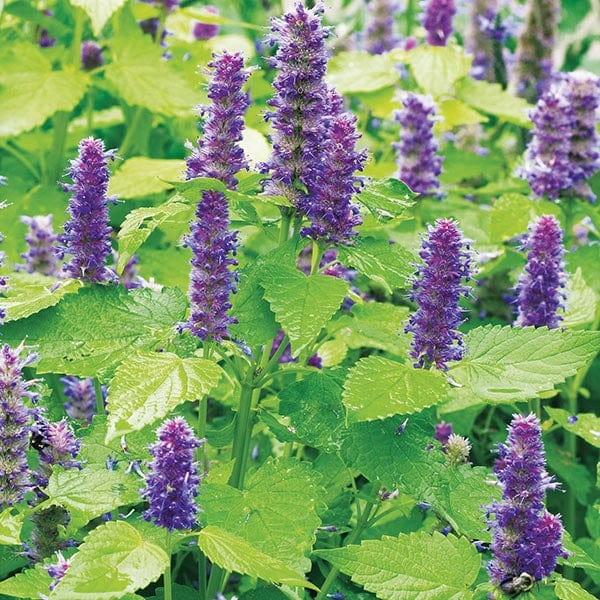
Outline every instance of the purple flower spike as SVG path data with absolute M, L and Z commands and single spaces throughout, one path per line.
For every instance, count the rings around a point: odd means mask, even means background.
M 397 177 L 406 183 L 414 192 L 430 195 L 437 194 L 440 186 L 439 177 L 442 171 L 442 158 L 436 154 L 438 150 L 438 144 L 433 134 L 435 104 L 430 96 L 408 93 L 403 97 L 403 110 L 395 112 L 395 118 L 401 125 L 400 141 L 391 144 L 397 151 L 397 163 L 399 168 Z
M 356 151 L 355 146 L 361 134 L 356 131 L 356 118 L 349 113 L 341 110 L 342 99 L 337 92 L 330 91 L 330 104 L 333 108 L 328 137 L 324 147 L 323 160 L 320 174 L 312 186 L 314 192 L 299 201 L 299 207 L 310 219 L 311 225 L 302 229 L 302 235 L 318 240 L 323 239 L 332 244 L 349 244 L 357 233 L 353 228 L 362 223 L 358 206 L 351 203 L 353 195 L 360 190 L 359 180 L 353 173 L 362 170 L 366 157 L 366 150 Z
M 70 566 L 71 559 L 65 559 L 61 552 L 59 551 L 56 553 L 57 557 L 57 563 L 52 564 L 44 567 L 47 571 L 49 575 L 53 578 L 53 582 L 49 586 L 50 591 L 53 591 L 57 585 L 64 576 Z
M 560 7 L 558 0 L 528 0 L 527 11 L 525 25 L 518 40 L 516 52 L 516 63 L 513 77 L 517 94 L 532 103 L 536 102 L 539 94 L 544 88 L 553 70 L 553 64 L 552 53 L 554 49 L 557 36 Z
M 410 356 L 416 360 L 415 367 L 427 367 L 434 366 L 439 369 L 446 370 L 448 361 L 460 360 L 463 354 L 462 335 L 457 329 L 461 323 L 461 310 L 458 304 L 460 298 L 469 288 L 461 283 L 463 277 L 469 280 L 471 261 L 467 246 L 455 221 L 448 219 L 438 219 L 433 227 L 428 225 L 428 234 L 423 240 L 420 256 L 424 264 L 419 266 L 413 280 L 411 299 L 417 303 L 418 309 L 410 318 L 405 331 L 414 333 Z
M 550 575 L 554 569 L 559 556 L 568 557 L 561 543 L 563 530 L 560 516 L 549 514 L 544 505 L 546 490 L 555 489 L 557 485 L 545 470 L 545 457 L 539 420 L 533 413 L 527 416 L 515 415 L 508 429 L 508 438 L 506 444 L 499 443 L 497 451 L 499 457 L 493 466 L 503 493 L 501 502 L 495 501 L 488 507 L 488 517 L 492 514 L 496 517 L 488 522 L 493 534 L 492 549 L 493 558 L 487 567 L 493 583 L 502 584 L 525 573 L 537 580 Z
M 53 276 L 57 274 L 58 268 L 55 244 L 57 238 L 52 226 L 53 214 L 44 216 L 37 216 L 31 217 L 23 216 L 19 219 L 29 227 L 25 240 L 28 246 L 28 251 L 20 255 L 25 261 L 25 270 L 30 273 L 38 272 L 44 275 Z
M 389 51 L 397 47 L 400 41 L 400 37 L 394 32 L 394 14 L 400 11 L 400 3 L 396 0 L 371 0 L 367 8 L 369 15 L 366 31 L 365 40 L 365 49 L 372 54 L 381 54 Z
M 228 336 L 228 326 L 236 320 L 226 313 L 231 308 L 230 293 L 235 292 L 236 274 L 229 268 L 238 264 L 233 256 L 237 247 L 237 234 L 228 230 L 230 223 L 227 198 L 220 192 L 210 190 L 204 192 L 196 208 L 196 219 L 191 226 L 191 232 L 186 241 L 192 252 L 189 294 L 192 314 L 184 327 L 203 340 L 210 339 L 219 341 Z M 244 114 L 249 104 L 248 95 L 241 90 L 250 73 L 243 68 L 243 58 L 241 53 L 232 54 L 225 52 L 215 56 L 209 66 L 213 68 L 208 94 L 212 104 L 202 110 L 206 115 L 203 138 L 187 161 L 186 178 L 203 177 L 213 177 L 219 179 L 232 190 L 237 184 L 236 173 L 247 166 L 243 150 L 238 144 L 242 136 Z
M 218 35 L 220 28 L 218 24 L 197 21 L 193 23 L 192 34 L 196 40 L 208 40 Z M 206 5 L 202 7 L 204 12 L 214 15 L 219 15 L 219 10 L 215 7 L 211 5 Z
M 64 406 L 69 417 L 90 424 L 95 412 L 96 400 L 96 395 L 92 379 L 80 379 L 74 376 L 67 376 L 60 379 L 64 386 L 64 393 L 68 399 Z
M 434 46 L 445 46 L 453 30 L 452 20 L 456 12 L 456 8 L 454 0 L 422 0 L 421 4 L 422 12 L 421 22 L 427 33 L 426 38 L 428 44 Z
M 527 326 L 557 328 L 563 317 L 558 314 L 558 309 L 562 307 L 565 296 L 564 289 L 566 281 L 563 258 L 564 252 L 563 241 L 563 232 L 557 219 L 551 215 L 541 215 L 529 228 L 529 232 L 524 247 L 528 250 L 527 263 L 517 285 L 518 316 L 515 324 L 523 327 Z
M 184 418 L 176 417 L 164 422 L 157 432 L 158 441 L 150 447 L 150 452 L 153 457 L 146 483 L 146 487 L 142 492 L 142 497 L 149 501 L 149 509 L 143 513 L 146 520 L 154 519 L 156 524 L 172 531 L 176 529 L 190 529 L 195 526 L 198 507 L 194 499 L 198 492 L 199 478 L 197 472 L 197 464 L 194 460 L 195 450 L 201 443 L 194 435 Z
M 303 188 L 310 188 L 320 171 L 325 138 L 323 121 L 328 111 L 328 91 L 324 79 L 327 63 L 326 41 L 330 31 L 321 24 L 323 8 L 320 3 L 312 10 L 307 9 L 298 1 L 293 11 L 271 21 L 271 34 L 267 40 L 270 45 L 279 45 L 275 57 L 269 59 L 271 66 L 279 70 L 273 82 L 277 94 L 267 103 L 275 109 L 267 113 L 266 118 L 271 121 L 273 130 L 272 138 L 273 150 L 272 158 L 265 168 L 271 172 L 271 179 L 265 183 L 265 190 L 269 195 L 283 196 L 296 207 L 305 195 Z
M 107 194 L 109 175 L 107 159 L 114 159 L 113 151 L 105 151 L 103 141 L 99 139 L 87 138 L 80 141 L 78 158 L 71 161 L 70 176 L 74 183 L 63 186 L 66 190 L 72 192 L 68 210 L 72 219 L 65 224 L 65 233 L 59 236 L 59 240 L 64 246 L 64 252 L 74 256 L 63 268 L 70 277 L 89 282 L 97 282 L 114 281 L 115 275 L 106 265 L 107 258 L 111 251 L 110 234 L 112 230 L 108 224 L 108 199 Z
M 37 401 L 38 395 L 34 388 L 37 384 L 36 380 L 27 381 L 23 379 L 22 369 L 38 358 L 35 354 L 30 354 L 23 358 L 19 357 L 23 349 L 23 343 L 14 350 L 5 343 L 0 349 L 0 511 L 22 500 L 26 493 L 31 490 L 30 471 L 28 467 L 26 453 L 29 443 L 33 415 L 34 411 L 25 406 L 23 399 L 27 398 L 32 401 Z
M 440 442 L 443 449 L 448 442 L 449 437 L 453 434 L 453 428 L 452 424 L 442 421 L 435 425 L 435 429 L 434 438 Z
M 104 65 L 104 60 L 100 46 L 96 42 L 89 40 L 82 42 L 81 49 L 81 62 L 83 70 L 89 71 Z

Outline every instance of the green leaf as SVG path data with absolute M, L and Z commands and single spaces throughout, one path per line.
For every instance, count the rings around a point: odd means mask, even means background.
M 350 371 L 344 387 L 343 401 L 349 412 L 349 419 L 359 421 L 381 419 L 398 414 L 410 414 L 441 402 L 447 394 L 448 385 L 444 377 L 438 372 L 408 367 L 400 363 L 378 356 L 369 356 L 360 360 Z
M 280 266 L 263 270 L 261 283 L 265 291 L 264 295 L 282 328 L 289 336 L 294 356 L 298 355 L 304 348 L 314 341 L 322 329 L 339 308 L 349 288 L 348 283 L 338 278 L 317 274 L 306 276 L 299 270 L 292 267 Z
M 385 179 L 370 181 L 355 198 L 368 209 L 379 220 L 385 222 L 393 218 L 402 217 L 407 209 L 414 205 L 414 200 L 418 195 L 410 190 L 410 189 L 405 183 L 398 179 L 390 177 Z
M 564 483 L 581 505 L 587 506 L 590 495 L 595 483 L 591 473 L 586 466 L 580 463 L 578 458 L 563 449 L 551 440 L 545 440 L 545 446 L 546 460 L 548 465 L 562 485 L 562 489 L 566 489 Z M 600 442 L 600 431 L 598 436 Z
M 163 49 L 152 41 L 151 37 L 143 33 L 132 18 L 123 11 L 119 29 L 111 41 L 112 61 L 105 69 L 105 76 L 112 84 L 126 103 L 147 108 L 153 112 L 168 116 L 189 115 L 193 106 L 198 103 L 200 92 L 195 92 L 183 77 L 166 61 L 162 57 Z
M 144 540 L 135 528 L 123 521 L 111 521 L 99 526 L 89 533 L 73 558 L 70 567 L 55 589 L 49 596 L 49 600 L 110 600 L 122 598 L 124 595 L 146 587 L 150 583 L 157 580 L 166 568 L 170 559 L 161 548 Z
M 124 4 L 126 0 L 70 0 L 71 4 L 79 7 L 83 9 L 91 19 L 93 32 L 95 36 L 99 36 L 104 26 L 108 21 L 114 12 Z
M 168 180 L 175 180 L 182 175 L 185 169 L 185 162 L 181 160 L 163 159 L 155 159 L 144 157 L 136 157 L 125 161 L 115 173 L 110 178 L 108 193 L 116 195 L 120 199 L 136 198 L 159 193 L 174 187 Z
M 273 583 L 282 583 L 295 586 L 300 586 L 317 590 L 315 586 L 308 582 L 294 570 L 281 561 L 268 555 L 257 549 L 246 540 L 223 529 L 213 526 L 207 526 L 198 535 L 198 544 L 200 548 L 211 561 L 227 570 L 249 575 Z
M 58 304 L 33 315 L 27 319 L 9 323 L 3 326 L 3 341 L 16 346 L 26 335 L 28 344 L 38 346 L 41 359 L 37 366 L 38 372 L 68 373 L 82 377 L 100 377 L 130 355 L 133 349 L 141 349 L 153 346 L 156 332 L 172 331 L 173 324 L 182 320 L 186 306 L 185 298 L 180 290 L 166 288 L 159 292 L 148 289 L 127 291 L 121 287 L 99 285 L 80 289 L 77 294 L 69 294 Z
M 69 279 L 61 280 L 35 273 L 16 272 L 10 274 L 10 283 L 8 291 L 4 297 L 0 298 L 0 309 L 5 309 L 7 313 L 5 322 L 17 320 L 27 317 L 49 307 L 57 304 L 66 294 L 75 293 L 82 285 L 79 280 Z
M 205 396 L 217 385 L 222 374 L 222 369 L 214 362 L 200 358 L 182 358 L 171 352 L 139 352 L 121 363 L 109 385 L 108 402 L 108 429 L 106 437 L 107 443 L 114 439 L 130 432 L 139 430 L 163 418 L 170 412 L 185 401 L 206 401 Z
M 594 332 L 527 327 L 489 326 L 472 329 L 464 338 L 466 353 L 463 359 L 450 367 L 451 378 L 482 400 L 489 402 L 501 402 L 522 401 L 536 397 L 539 393 L 547 391 L 570 376 L 575 374 L 577 370 L 591 361 L 600 348 L 600 333 Z
M 349 348 L 356 349 L 367 347 L 378 349 L 395 355 L 404 357 L 409 346 L 410 336 L 403 331 L 403 323 L 408 318 L 409 309 L 388 303 L 378 302 L 367 302 L 361 305 L 354 305 L 349 314 L 344 315 L 335 321 L 331 328 L 335 330 L 337 336 L 341 338 Z M 380 326 L 385 322 L 385 327 Z
M 327 82 L 343 94 L 362 92 L 372 92 L 398 83 L 399 77 L 394 61 L 389 54 L 374 55 L 364 51 L 341 52 L 335 55 L 329 60 L 326 78 Z
M 524 99 L 517 97 L 502 89 L 500 84 L 477 80 L 466 76 L 458 82 L 455 87 L 457 97 L 471 106 L 485 113 L 494 115 L 505 121 L 524 127 L 530 128 L 532 124 L 528 116 L 528 111 L 534 107 L 527 103 Z
M 566 293 L 565 310 L 561 326 L 566 328 L 579 327 L 593 322 L 595 317 L 598 303 L 598 297 L 596 293 L 592 288 L 588 286 L 583 276 L 580 266 L 574 273 L 568 277 L 565 292 Z
M 175 180 L 169 182 L 181 196 L 193 202 L 197 202 L 200 198 L 203 191 L 212 190 L 224 193 L 227 193 L 227 188 L 223 182 L 216 178 L 204 177 L 197 177 L 185 181 Z
M 279 589 L 274 587 L 263 587 L 243 593 L 238 600 L 290 600 L 290 596 L 287 595 Z
M 305 556 L 315 541 L 314 531 L 321 523 L 315 508 L 318 497 L 324 492 L 315 482 L 316 477 L 307 463 L 299 463 L 293 460 L 276 462 L 270 459 L 250 479 L 245 490 L 241 491 L 226 485 L 205 483 L 201 486 L 199 500 L 207 524 L 216 526 L 244 539 L 255 548 L 281 561 L 299 573 L 304 573 L 310 569 L 311 561 Z
M 570 433 L 577 435 L 596 448 L 600 448 L 600 418 L 592 413 L 577 413 L 575 423 L 569 423 L 569 418 L 573 416 L 566 410 L 558 408 L 543 407 L 553 420 Z
M 331 550 L 318 550 L 314 554 L 327 560 L 343 572 L 351 576 L 352 581 L 375 593 L 381 600 L 463 600 L 470 586 L 475 582 L 481 563 L 481 558 L 474 546 L 465 537 L 445 536 L 437 532 L 429 533 L 422 531 L 406 535 L 401 534 L 397 538 L 385 536 L 380 540 L 366 540 L 359 546 L 353 545 Z
M 12 597 L 34 599 L 38 599 L 49 593 L 49 587 L 53 580 L 48 573 L 46 569 L 39 565 L 35 568 L 30 568 L 7 579 L 0 583 L 0 593 Z
M 121 273 L 129 260 L 157 227 L 168 224 L 173 220 L 177 222 L 187 221 L 192 217 L 194 209 L 189 204 L 180 202 L 177 196 L 156 207 L 144 207 L 136 209 L 127 214 L 118 233 L 119 254 L 116 272 Z
M 337 452 L 341 446 L 341 436 L 344 429 L 345 412 L 342 402 L 342 386 L 339 380 L 329 375 L 329 372 L 318 372 L 287 386 L 279 393 L 280 405 L 280 414 L 289 416 L 291 425 L 295 428 L 297 437 L 305 444 L 321 449 L 327 452 Z
M 579 583 L 562 578 L 560 578 L 556 583 L 554 590 L 560 600 L 594 600 L 596 597 L 583 589 Z
M 356 269 L 362 274 L 383 286 L 391 294 L 394 288 L 405 287 L 407 278 L 414 270 L 413 263 L 415 259 L 413 255 L 398 244 L 391 244 L 386 240 L 381 240 L 373 238 L 362 238 L 355 245 L 340 247 L 338 251 L 342 262 Z
M 80 528 L 93 518 L 116 509 L 121 506 L 140 502 L 139 490 L 141 483 L 139 478 L 133 473 L 128 474 L 121 470 L 108 471 L 104 465 L 87 465 L 81 470 L 75 469 L 63 470 L 55 467 L 49 479 L 48 485 L 44 491 L 48 498 L 38 505 L 41 509 L 56 505 L 62 506 L 69 511 L 71 518 L 71 524 L 76 528 Z
M 438 128 L 444 131 L 448 131 L 457 126 L 482 123 L 488 121 L 488 118 L 469 107 L 468 105 L 454 98 L 450 98 L 441 101 L 439 104 L 439 111 L 443 119 L 439 124 Z
M 21 543 L 20 534 L 24 519 L 24 515 L 17 512 L 13 514 L 14 508 L 9 507 L 0 513 L 0 545 L 20 545 Z
M 472 57 L 466 54 L 460 46 L 433 46 L 423 45 L 409 51 L 395 51 L 391 53 L 410 66 L 411 72 L 422 91 L 437 98 L 447 93 L 456 81 L 466 76 L 471 68 Z
M 89 76 L 80 70 L 67 65 L 63 70 L 54 71 L 49 60 L 37 46 L 23 42 L 9 44 L 5 42 L 0 53 L 0 62 L 3 66 L 0 72 L 0 137 L 14 136 L 43 124 L 48 118 L 58 111 L 70 111 L 79 103 L 85 92 L 89 82 Z

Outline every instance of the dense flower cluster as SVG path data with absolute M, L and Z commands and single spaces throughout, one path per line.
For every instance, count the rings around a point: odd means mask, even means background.
M 546 490 L 558 487 L 545 470 L 545 457 L 539 421 L 533 413 L 526 416 L 514 415 L 508 430 L 507 442 L 498 444 L 498 458 L 495 463 L 494 470 L 502 490 L 502 500 L 488 507 L 488 516 L 493 514 L 495 519 L 488 521 L 493 533 L 491 549 L 494 557 L 487 567 L 493 583 L 499 584 L 525 573 L 537 580 L 550 575 L 556 565 L 557 557 L 566 555 L 561 543 L 563 530 L 560 516 L 550 514 L 544 506 Z
M 81 62 L 83 70 L 92 70 L 101 66 L 104 64 L 104 60 L 101 47 L 96 42 L 89 40 L 82 42 L 81 49 Z
M 552 53 L 554 49 L 558 30 L 558 24 L 560 9 L 560 3 L 556 0 L 528 0 L 525 25 L 518 40 L 516 55 L 516 64 L 514 70 L 514 84 L 518 95 L 533 103 L 537 100 L 539 93 L 543 90 L 547 80 L 552 75 L 553 67 Z
M 422 11 L 421 22 L 426 32 L 426 39 L 428 44 L 434 46 L 445 46 L 453 30 L 452 20 L 456 11 L 455 0 L 422 0 L 421 5 Z
M 302 188 L 310 187 L 320 172 L 321 167 L 324 141 L 324 120 L 328 111 L 328 91 L 323 79 L 328 64 L 325 43 L 330 31 L 321 25 L 322 7 L 319 3 L 315 9 L 308 10 L 299 1 L 293 11 L 271 21 L 271 34 L 267 41 L 272 45 L 277 44 L 278 48 L 275 56 L 269 59 L 271 66 L 279 70 L 273 82 L 277 94 L 267 103 L 275 109 L 265 116 L 272 122 L 272 157 L 266 167 L 272 174 L 264 189 L 268 194 L 283 196 L 295 206 L 299 204 L 305 193 Z
M 31 517 L 31 521 L 33 526 L 28 543 L 24 543 L 25 554 L 30 561 L 36 563 L 71 545 L 71 542 L 62 538 L 61 533 L 68 525 L 70 521 L 70 517 L 67 511 L 61 506 L 52 506 L 48 508 L 36 511 Z
M 37 439 L 36 444 L 39 450 L 40 466 L 40 472 L 43 477 L 47 477 L 52 472 L 51 465 L 59 465 L 65 469 L 76 468 L 81 468 L 81 463 L 75 460 L 79 451 L 81 440 L 75 436 L 74 432 L 70 424 L 64 419 L 53 423 L 48 421 L 45 417 L 40 417 L 35 426 Z
M 175 529 L 189 529 L 195 526 L 198 507 L 194 499 L 198 492 L 199 478 L 197 472 L 197 464 L 194 460 L 195 450 L 201 443 L 194 435 L 184 418 L 176 417 L 164 422 L 157 432 L 158 441 L 149 448 L 153 459 L 150 468 L 151 473 L 146 477 L 146 486 L 141 496 L 149 501 L 149 509 L 143 513 L 146 520 L 154 519 L 156 524 L 171 531 Z
M 367 8 L 369 14 L 365 35 L 364 46 L 367 51 L 373 54 L 381 54 L 397 47 L 400 41 L 400 37 L 395 33 L 394 18 L 394 14 L 400 11 L 400 3 L 396 0 L 371 0 Z
M 52 276 L 57 274 L 58 268 L 58 262 L 56 254 L 55 243 L 57 238 L 52 226 L 53 214 L 43 216 L 41 215 L 32 217 L 22 216 L 20 220 L 28 226 L 28 231 L 25 237 L 28 249 L 21 256 L 25 261 L 24 269 L 29 273 L 38 272 L 42 274 Z
M 463 354 L 462 335 L 457 328 L 462 322 L 459 298 L 469 289 L 461 283 L 463 278 L 469 279 L 471 261 L 468 250 L 456 223 L 449 219 L 438 219 L 434 226 L 428 225 L 428 235 L 424 238 L 420 254 L 423 264 L 419 266 L 413 280 L 411 299 L 417 303 L 418 309 L 410 318 L 405 331 L 414 333 L 411 347 L 410 356 L 416 360 L 415 367 L 427 367 L 434 366 L 439 369 L 447 369 L 447 361 L 460 360 Z
M 79 154 L 77 159 L 71 161 L 70 176 L 74 183 L 63 186 L 73 194 L 69 202 L 69 211 L 71 218 L 65 225 L 65 232 L 58 239 L 64 246 L 64 252 L 74 256 L 63 268 L 70 277 L 77 278 L 90 282 L 102 282 L 114 279 L 114 274 L 106 266 L 107 258 L 111 252 L 110 234 L 112 230 L 108 223 L 108 200 L 107 193 L 109 177 L 107 158 L 114 159 L 113 151 L 105 151 L 103 140 L 91 138 L 82 139 L 79 145 Z
M 237 246 L 237 233 L 229 231 L 229 213 L 227 199 L 223 193 L 210 190 L 204 192 L 196 208 L 196 219 L 191 226 L 191 232 L 185 241 L 192 251 L 189 295 L 191 306 L 191 315 L 185 326 L 193 334 L 204 340 L 209 339 L 220 341 L 228 334 L 228 326 L 235 320 L 226 313 L 231 307 L 229 300 L 230 293 L 235 291 L 235 275 L 230 268 L 238 263 L 233 257 Z M 243 116 L 249 104 L 248 95 L 241 90 L 250 73 L 243 68 L 243 58 L 241 53 L 215 55 L 209 65 L 213 70 L 207 97 L 213 102 L 202 110 L 205 115 L 204 136 L 198 143 L 198 147 L 187 160 L 186 179 L 203 176 L 217 178 L 231 188 L 237 185 L 235 174 L 247 165 L 243 151 L 238 143 L 242 138 Z
M 64 393 L 68 401 L 64 403 L 64 407 L 69 417 L 90 424 L 95 412 L 96 400 L 96 394 L 92 378 L 84 379 L 80 379 L 74 376 L 66 376 L 60 379 L 64 386 Z
M 33 380 L 26 381 L 23 377 L 23 368 L 29 365 L 37 359 L 37 355 L 29 354 L 22 359 L 23 343 L 15 349 L 4 343 L 0 348 L 0 511 L 20 501 L 31 488 L 30 473 L 27 462 L 26 451 L 29 444 L 33 411 L 23 403 L 26 398 L 35 402 L 39 398 L 35 388 L 37 382 Z
M 558 313 L 559 308 L 563 307 L 565 296 L 564 289 L 566 281 L 563 258 L 564 254 L 563 239 L 563 232 L 557 219 L 552 215 L 543 215 L 530 225 L 528 234 L 524 246 L 528 251 L 526 268 L 519 279 L 517 286 L 517 294 L 518 316 L 515 324 L 522 326 L 528 326 L 557 328 L 562 318 Z
M 395 112 L 395 118 L 401 125 L 400 141 L 392 144 L 397 151 L 398 178 L 405 182 L 413 191 L 423 194 L 436 194 L 440 188 L 439 179 L 442 169 L 442 157 L 437 155 L 438 145 L 433 133 L 435 109 L 435 104 L 430 96 L 408 93 L 403 98 L 403 110 Z

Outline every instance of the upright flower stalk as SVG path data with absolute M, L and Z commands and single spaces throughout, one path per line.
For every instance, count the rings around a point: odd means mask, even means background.
M 400 11 L 400 3 L 396 0 L 371 0 L 367 7 L 368 15 L 367 27 L 365 33 L 364 46 L 366 50 L 372 54 L 381 54 L 396 48 L 401 38 L 395 32 L 394 14 Z
M 430 96 L 408 93 L 403 97 L 403 109 L 395 112 L 395 119 L 401 124 L 400 141 L 391 145 L 397 150 L 398 178 L 402 180 L 415 192 L 428 195 L 439 194 L 439 176 L 442 171 L 442 157 L 437 154 L 438 144 L 433 133 L 433 127 L 435 119 L 435 104 Z
M 564 254 L 563 239 L 563 232 L 557 219 L 552 215 L 541 215 L 530 227 L 524 246 L 528 250 L 526 267 L 519 279 L 517 286 L 517 295 L 518 315 L 515 325 L 526 326 L 557 328 L 563 317 L 557 312 L 563 305 L 565 297 L 564 289 L 566 281 L 563 258 Z
M 111 251 L 110 234 L 112 230 L 108 223 L 108 198 L 107 193 L 109 177 L 108 159 L 114 159 L 114 151 L 105 151 L 104 141 L 90 137 L 82 140 L 79 145 L 79 154 L 77 159 L 71 161 L 70 176 L 74 184 L 64 185 L 65 190 L 72 192 L 68 210 L 71 218 L 65 225 L 65 232 L 58 237 L 63 246 L 62 252 L 73 256 L 62 268 L 70 278 L 78 278 L 87 282 L 103 282 L 115 280 L 115 275 L 105 264 Z
M 53 276 L 57 274 L 58 270 L 58 263 L 55 244 L 57 237 L 52 227 L 53 215 L 51 214 L 45 216 L 41 215 L 32 217 L 24 216 L 21 217 L 20 221 L 29 227 L 25 239 L 28 247 L 27 251 L 21 255 L 25 262 L 24 269 L 30 273 L 38 272 L 44 275 Z
M 237 233 L 229 231 L 229 215 L 227 199 L 223 193 L 210 190 L 204 192 L 196 207 L 195 220 L 191 226 L 191 232 L 186 241 L 192 252 L 189 294 L 191 306 L 191 315 L 184 327 L 203 340 L 211 339 L 218 342 L 228 335 L 228 326 L 236 320 L 226 312 L 231 308 L 230 293 L 235 291 L 236 274 L 230 268 L 238 263 L 233 257 L 237 246 Z M 243 116 L 249 104 L 249 97 L 242 89 L 250 74 L 243 67 L 243 58 L 241 54 L 224 52 L 214 56 L 208 66 L 213 69 L 208 91 L 211 104 L 201 109 L 205 116 L 204 135 L 187 161 L 186 178 L 211 177 L 219 179 L 231 190 L 237 186 L 235 174 L 247 165 L 243 150 L 238 143 L 242 139 Z
M 560 516 L 549 513 L 544 506 L 546 490 L 556 488 L 557 484 L 546 472 L 544 451 L 539 420 L 533 413 L 526 416 L 514 415 L 508 429 L 508 437 L 505 444 L 501 443 L 497 447 L 498 458 L 495 463 L 494 470 L 502 491 L 502 500 L 493 502 L 488 508 L 488 516 L 495 515 L 489 522 L 493 537 L 491 548 L 493 557 L 488 566 L 491 582 L 506 588 L 512 580 L 526 574 L 534 580 L 539 580 L 550 575 L 556 566 L 557 558 L 568 556 L 562 546 L 563 529 Z
M 456 11 L 456 6 L 454 0 L 422 0 L 421 5 L 422 11 L 421 22 L 426 32 L 426 40 L 429 45 L 436 46 L 445 46 L 453 30 L 452 20 Z
M 87 424 L 91 423 L 97 403 L 96 392 L 92 378 L 80 379 L 74 376 L 66 376 L 60 379 L 64 386 L 64 393 L 67 398 L 64 407 L 69 417 Z
M 433 366 L 438 369 L 446 370 L 448 361 L 460 360 L 463 356 L 462 334 L 457 330 L 462 321 L 459 298 L 469 289 L 461 280 L 470 278 L 471 260 L 467 246 L 455 221 L 448 219 L 438 219 L 434 226 L 429 225 L 427 234 L 422 243 L 420 254 L 423 264 L 419 266 L 413 279 L 412 290 L 410 298 L 417 303 L 418 309 L 410 318 L 405 331 L 413 333 L 410 355 L 416 361 L 414 367 L 427 368 Z

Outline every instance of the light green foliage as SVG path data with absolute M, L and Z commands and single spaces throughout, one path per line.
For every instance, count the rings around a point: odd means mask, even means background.
M 14 512 L 11 506 L 0 512 L 0 545 L 18 545 L 21 543 L 20 536 L 21 529 L 23 524 L 24 516 L 22 513 Z
M 382 419 L 392 415 L 414 413 L 445 400 L 448 384 L 439 372 L 415 368 L 378 356 L 370 356 L 360 360 L 350 371 L 344 387 L 344 405 L 348 408 L 350 420 L 365 420 Z
M 565 290 L 566 296 L 566 307 L 563 318 L 561 322 L 561 327 L 580 327 L 593 322 L 595 317 L 598 303 L 598 297 L 596 292 L 592 288 L 588 286 L 582 274 L 581 268 L 577 268 L 574 274 L 568 277 Z
M 555 590 L 557 597 L 561 600 L 594 600 L 595 596 L 584 590 L 579 583 L 561 577 L 556 583 Z
M 256 577 L 272 583 L 284 583 L 292 585 L 317 589 L 294 570 L 281 561 L 257 549 L 246 540 L 221 528 L 213 526 L 207 526 L 198 535 L 198 544 L 201 549 L 211 561 L 227 570 Z
M 273 266 L 262 272 L 261 283 L 265 291 L 264 295 L 282 328 L 290 338 L 293 354 L 296 356 L 314 340 L 340 306 L 342 301 L 348 290 L 348 283 L 338 278 L 317 274 L 306 276 L 296 268 L 284 266 L 277 267 Z
M 56 304 L 67 294 L 76 292 L 82 285 L 79 280 L 69 279 L 58 280 L 54 278 L 35 273 L 16 272 L 10 274 L 10 285 L 7 294 L 0 298 L 0 308 L 5 309 L 7 314 L 5 322 L 22 319 Z
M 369 209 L 370 212 L 379 220 L 384 222 L 405 216 L 406 210 L 414 205 L 414 200 L 418 195 L 410 190 L 408 186 L 398 179 L 390 177 L 385 179 L 377 180 L 373 180 L 365 186 L 357 197 L 358 201 Z
M 185 169 L 185 161 L 168 159 L 155 159 L 144 157 L 134 157 L 124 162 L 116 172 L 110 177 L 108 193 L 120 199 L 137 198 L 159 193 L 172 188 L 170 181 L 181 177 Z
M 156 341 L 155 334 L 170 336 L 174 323 L 182 320 L 185 309 L 185 299 L 180 291 L 166 288 L 161 292 L 144 289 L 128 292 L 121 287 L 107 286 L 94 286 L 79 290 L 78 294 L 69 294 L 59 303 L 24 320 L 8 323 L 3 328 L 3 341 L 15 346 L 26 336 L 29 344 L 38 346 L 41 358 L 37 366 L 38 372 L 50 372 L 65 373 L 86 377 L 101 376 L 131 354 L 132 349 L 141 349 L 152 346 Z
M 83 9 L 91 19 L 93 31 L 95 36 L 99 36 L 103 28 L 114 12 L 124 4 L 126 0 L 70 0 L 71 4 L 79 7 Z
M 393 58 L 388 54 L 374 55 L 365 51 L 357 50 L 348 52 L 340 52 L 329 60 L 326 81 L 341 94 L 363 92 L 372 92 L 398 83 L 399 78 Z
M 13 44 L 6 44 L 0 51 L 0 109 L 0 137 L 16 135 L 43 124 L 48 118 L 58 111 L 71 111 L 83 97 L 89 82 L 88 75 L 68 65 L 61 70 L 53 70 L 51 63 L 38 47 L 23 41 Z
M 49 596 L 49 600 L 112 600 L 121 599 L 124 595 L 145 587 L 150 583 L 157 580 L 166 568 L 169 558 L 163 549 L 143 539 L 136 529 L 124 521 L 112 521 L 99 526 L 88 535 L 74 556 L 67 572 L 55 589 Z
M 343 572 L 351 576 L 352 581 L 375 593 L 381 600 L 463 600 L 467 597 L 469 587 L 475 582 L 481 563 L 481 558 L 474 546 L 465 538 L 451 535 L 445 536 L 439 533 L 416 532 L 409 535 L 400 535 L 396 538 L 385 536 L 380 540 L 366 540 L 359 546 L 352 546 L 331 550 L 320 550 L 315 553 L 326 559 Z
M 506 402 L 530 399 L 562 382 L 591 360 L 600 348 L 600 333 L 587 331 L 563 331 L 559 329 L 488 326 L 472 329 L 463 340 L 468 351 L 462 361 L 450 367 L 450 376 L 468 392 L 487 402 Z
M 49 587 L 53 580 L 43 567 L 39 566 L 35 568 L 28 569 L 5 580 L 0 583 L 0 594 L 5 594 L 10 597 L 33 599 L 38 600 L 41 594 L 47 595 L 49 591 Z
M 216 526 L 244 539 L 255 548 L 281 561 L 299 573 L 304 573 L 310 569 L 310 561 L 306 556 L 315 541 L 314 531 L 322 523 L 316 513 L 317 498 L 324 493 L 316 483 L 316 477 L 307 463 L 268 460 L 250 479 L 244 492 L 226 485 L 205 483 L 200 489 L 199 500 L 206 524 Z
M 558 408 L 545 407 L 546 412 L 550 415 L 552 419 L 567 431 L 580 437 L 593 446 L 600 449 L 600 418 L 592 413 L 581 413 L 577 414 L 577 422 L 570 424 L 568 420 L 570 413 L 566 410 Z
M 471 125 L 486 122 L 488 118 L 474 110 L 462 101 L 453 98 L 442 100 L 439 104 L 439 111 L 443 119 L 437 126 L 439 130 L 448 131 L 459 125 Z
M 109 386 L 108 403 L 108 429 L 106 439 L 107 443 L 124 434 L 141 429 L 164 417 L 170 412 L 185 401 L 206 401 L 205 397 L 218 382 L 223 370 L 214 362 L 200 358 L 182 358 L 171 352 L 140 352 L 126 359 L 117 369 Z

